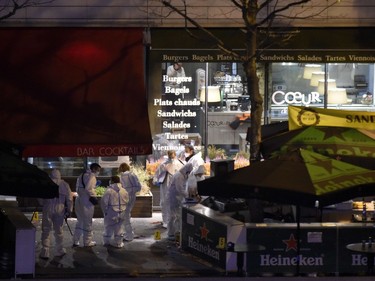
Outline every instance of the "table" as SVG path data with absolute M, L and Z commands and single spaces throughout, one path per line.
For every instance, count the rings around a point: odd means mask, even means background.
M 367 259 L 368 273 L 372 275 L 374 272 L 374 262 L 375 248 L 375 244 L 373 243 L 353 243 L 355 244 L 350 244 L 346 246 L 347 249 L 352 251 L 360 253 L 365 254 L 367 255 Z
M 250 252 L 253 252 L 265 250 L 265 248 L 263 245 L 247 244 L 235 244 L 233 248 L 228 247 L 224 249 L 228 252 L 232 252 L 237 254 L 237 275 L 239 276 L 243 276 L 244 270 L 243 271 L 244 259 L 244 254 L 246 254 Z

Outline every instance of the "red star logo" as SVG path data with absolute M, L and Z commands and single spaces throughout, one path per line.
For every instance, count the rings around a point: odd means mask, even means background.
M 206 226 L 204 222 L 203 226 L 200 227 L 201 235 L 201 239 L 206 239 L 207 241 L 207 236 L 209 232 L 209 231 L 206 227 Z
M 290 234 L 290 236 L 288 240 L 282 240 L 283 243 L 286 244 L 286 249 L 285 251 L 287 252 L 292 249 L 296 251 L 297 251 L 297 240 L 295 239 L 293 234 Z

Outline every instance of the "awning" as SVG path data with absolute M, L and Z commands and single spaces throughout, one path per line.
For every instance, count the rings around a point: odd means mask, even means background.
M 150 130 L 145 85 L 145 67 L 141 28 L 1 28 L 0 33 L 0 82 L 1 96 L 0 111 L 1 139 L 23 146 L 23 157 L 49 157 L 58 156 L 75 157 L 129 155 L 142 155 L 152 153 L 152 140 Z

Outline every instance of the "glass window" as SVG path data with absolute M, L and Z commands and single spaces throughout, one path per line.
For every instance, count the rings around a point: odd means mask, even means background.
M 245 76 L 241 64 L 229 62 L 216 62 L 212 63 L 196 62 L 170 63 L 161 63 L 160 95 L 154 95 L 152 104 L 154 108 L 149 112 L 154 112 L 154 116 L 150 115 L 151 122 L 155 122 L 154 128 L 158 128 L 154 135 L 153 156 L 156 161 L 164 156 L 168 149 L 173 149 L 182 156 L 185 144 L 191 144 L 200 152 L 206 144 L 225 149 L 228 155 L 232 149 L 239 151 L 240 134 L 247 132 L 248 123 L 242 122 L 235 123 L 245 112 L 249 113 L 250 105 L 245 84 Z M 208 111 L 205 115 L 205 104 L 206 94 Z M 207 121 L 207 137 L 205 133 L 206 123 Z
M 136 157 L 124 156 L 112 156 L 110 157 L 89 157 L 85 158 L 73 157 L 67 157 L 45 158 L 46 157 L 31 158 L 27 161 L 35 165 L 39 168 L 49 173 L 53 169 L 59 169 L 63 177 L 76 177 L 80 175 L 84 171 L 85 167 L 89 167 L 93 163 L 98 163 L 102 168 L 100 174 L 101 177 L 109 177 L 115 174 L 117 174 L 117 170 L 121 163 L 136 163 Z
M 63 177 L 78 176 L 81 174 L 85 166 L 83 158 L 71 157 L 61 157 L 51 158 L 39 157 L 37 158 L 31 158 L 27 161 L 35 165 L 39 168 L 49 173 L 52 169 L 59 169 Z
M 328 93 L 327 102 L 329 106 L 340 104 L 344 107 L 356 106 L 360 108 L 374 105 L 372 96 L 374 91 L 374 64 L 356 64 L 350 63 L 340 64 L 337 63 L 333 64 L 329 64 L 328 67 L 329 78 L 336 82 L 336 89 L 332 89 L 328 88 Z
M 271 79 L 269 93 L 269 103 L 271 110 L 271 121 L 287 120 L 288 116 L 287 105 L 312 106 L 319 107 L 336 108 L 352 110 L 373 110 L 374 103 L 373 99 L 374 85 L 374 64 L 343 63 L 319 64 L 280 63 L 272 63 L 270 69 L 270 75 Z M 327 68 L 327 75 L 325 72 Z

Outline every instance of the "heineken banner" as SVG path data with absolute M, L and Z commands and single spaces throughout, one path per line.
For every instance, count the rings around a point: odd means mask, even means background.
M 302 127 L 309 126 L 328 126 L 345 127 L 363 129 L 371 130 L 375 130 L 375 112 L 359 111 L 340 110 L 334 109 L 327 109 L 312 107 L 288 106 L 289 122 L 289 130 L 294 130 Z
M 364 253 L 359 252 L 351 251 L 347 249 L 347 245 L 350 244 L 362 243 L 363 240 L 367 242 L 375 237 L 375 231 L 373 223 L 342 223 L 338 224 L 337 247 L 337 251 L 339 271 L 340 275 L 351 274 L 358 274 L 362 275 L 366 273 L 368 268 L 368 256 Z
M 221 213 L 199 204 L 192 206 L 187 206 L 182 209 L 182 220 L 181 243 L 181 248 L 184 250 L 228 271 L 233 271 L 237 270 L 236 261 L 236 254 L 226 252 L 226 246 L 228 242 L 239 243 L 245 243 L 246 239 L 246 229 L 243 223 Z
M 294 275 L 297 270 L 297 263 L 299 274 L 316 274 L 341 275 L 355 274 L 364 275 L 368 269 L 368 257 L 365 253 L 348 250 L 347 245 L 352 244 L 373 241 L 375 236 L 375 230 L 372 223 L 301 223 L 299 233 L 300 248 L 298 253 L 297 241 L 298 237 L 296 223 L 267 223 L 258 224 L 248 223 L 244 224 L 223 213 L 211 209 L 200 204 L 190 206 L 186 206 L 182 208 L 181 248 L 188 252 L 228 271 L 236 271 L 236 254 L 227 252 L 226 247 L 227 243 L 259 245 L 266 249 L 259 251 L 249 251 L 245 256 L 245 270 L 248 275 L 255 276 L 273 274 Z
M 247 266 L 247 272 L 251 275 L 257 275 L 263 273 L 270 273 L 275 274 L 279 273 L 288 274 L 292 274 L 296 273 L 298 261 L 299 263 L 299 273 L 334 273 L 337 271 L 336 250 L 337 229 L 335 224 L 308 224 L 302 223 L 300 231 L 300 253 L 297 252 L 297 233 L 296 224 L 292 223 L 284 223 L 282 224 L 269 224 L 259 225 L 249 224 L 247 230 L 247 239 L 249 243 L 262 245 L 266 247 L 265 251 L 248 253 Z

